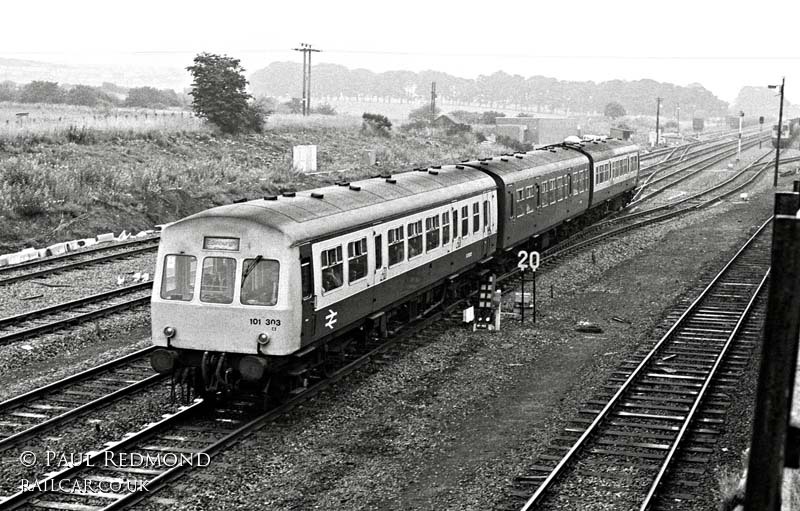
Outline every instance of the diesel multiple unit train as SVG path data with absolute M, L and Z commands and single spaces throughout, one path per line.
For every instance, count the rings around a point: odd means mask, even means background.
M 786 148 L 790 147 L 800 134 L 800 118 L 795 118 L 782 121 L 780 145 L 781 148 Z M 771 139 L 773 147 L 778 147 L 778 125 L 777 123 L 773 125 Z
M 301 384 L 310 371 L 324 371 L 327 358 L 341 354 L 349 341 L 384 335 L 391 325 L 424 313 L 455 294 L 475 289 L 478 274 L 516 264 L 516 248 L 542 249 L 628 201 L 638 181 L 639 147 L 617 140 L 559 144 L 528 152 L 423 169 L 220 206 L 196 214 L 167 226 L 162 233 L 152 296 L 152 341 L 159 346 L 150 357 L 153 368 L 187 383 L 205 395 L 231 391 L 286 392 Z

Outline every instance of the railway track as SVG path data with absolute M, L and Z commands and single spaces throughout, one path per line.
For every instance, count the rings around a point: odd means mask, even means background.
M 661 167 L 648 175 L 645 180 L 639 187 L 630 206 L 650 198 L 704 170 L 736 154 L 738 146 L 728 143 L 704 149 L 694 153 L 687 160 L 682 158 L 678 161 Z M 743 143 L 743 150 L 750 149 L 757 144 L 759 140 L 751 140 Z M 641 196 L 647 188 L 660 183 L 662 187 L 646 195 Z M 675 168 L 672 172 L 655 178 L 656 174 L 668 168 Z M 701 160 L 695 161 L 704 156 L 709 156 Z
M 713 385 L 733 385 L 754 344 L 760 332 L 747 319 L 753 317 L 755 300 L 765 289 L 769 273 L 770 219 L 763 224 L 688 307 L 676 315 L 676 321 L 663 336 L 639 358 L 629 360 L 614 374 L 600 394 L 589 400 L 573 421 L 529 470 L 515 479 L 515 486 L 509 494 L 508 509 L 587 509 L 600 502 L 612 509 L 650 509 L 655 505 L 666 477 L 691 484 L 691 478 L 699 473 L 711 450 L 729 396 Z M 673 467 L 679 459 L 683 468 L 676 474 Z M 676 494 L 686 498 L 685 490 Z
M 68 377 L 0 403 L 0 452 L 26 441 L 48 430 L 103 407 L 132 394 L 153 387 L 166 379 L 162 376 L 152 372 L 148 357 L 155 347 L 149 347 Z
M 64 272 L 156 251 L 158 247 L 159 238 L 148 238 L 140 240 L 136 240 L 91 248 L 79 252 L 69 253 L 57 256 L 29 261 L 15 265 L 0 267 L 0 286 L 8 285 L 13 283 L 45 277 L 57 273 Z
M 197 466 L 234 445 L 254 432 L 372 360 L 380 363 L 388 350 L 400 342 L 420 345 L 428 342 L 432 338 L 428 329 L 446 329 L 450 323 L 450 314 L 460 302 L 456 302 L 445 308 L 410 323 L 400 330 L 392 333 L 389 339 L 372 341 L 359 346 L 355 350 L 341 353 L 325 371 L 311 376 L 307 389 L 263 413 L 253 402 L 237 401 L 220 405 L 200 399 L 161 420 L 125 437 L 119 442 L 111 444 L 77 464 L 40 478 L 38 486 L 0 499 L 0 509 L 121 509 L 129 507 L 154 494 Z M 74 484 L 87 481 L 96 484 L 119 483 L 121 489 L 96 492 L 76 491 Z M 148 461 L 142 466 L 132 468 L 118 462 L 120 453 L 129 457 L 139 455 Z
M 124 287 L 40 309 L 0 319 L 0 345 L 2 345 L 51 332 L 121 311 L 149 304 L 152 281 Z

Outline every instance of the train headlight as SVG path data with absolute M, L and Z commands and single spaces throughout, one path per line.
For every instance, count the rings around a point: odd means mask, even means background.
M 177 354 L 175 351 L 163 349 L 156 349 L 150 356 L 150 362 L 153 369 L 160 374 L 167 374 L 172 371 L 176 364 L 177 358 Z
M 268 344 L 270 342 L 270 338 L 268 334 L 264 333 L 260 333 L 258 337 L 258 344 L 263 346 L 264 345 Z
M 176 330 L 174 327 L 168 326 L 164 328 L 163 332 L 167 339 L 170 339 L 176 335 Z
M 239 371 L 243 378 L 248 381 L 255 382 L 261 380 L 265 373 L 267 366 L 267 362 L 262 358 L 255 356 L 249 355 L 242 358 L 239 363 Z

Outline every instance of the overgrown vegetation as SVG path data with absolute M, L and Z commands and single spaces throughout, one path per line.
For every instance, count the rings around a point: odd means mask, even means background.
M 531 144 L 520 142 L 517 140 L 507 136 L 501 135 L 496 135 L 496 143 L 511 149 L 515 152 L 525 152 L 533 150 L 533 146 Z
M 220 135 L 210 130 L 169 133 L 155 130 L 107 131 L 74 126 L 51 135 L 28 134 L 0 140 L 0 252 L 113 230 L 150 228 L 156 224 L 172 221 L 200 210 L 242 197 L 257 197 L 290 189 L 303 189 L 342 179 L 351 180 L 373 176 L 376 167 L 364 164 L 362 157 L 365 150 L 374 150 L 380 154 L 380 167 L 394 173 L 416 167 L 502 153 L 498 146 L 478 146 L 471 137 L 418 137 L 401 133 L 379 139 L 361 131 L 365 119 L 318 115 L 307 118 L 296 116 L 277 116 L 266 129 L 268 136 L 242 134 L 235 136 Z M 303 175 L 292 170 L 291 149 L 293 145 L 310 143 L 318 145 L 318 166 L 320 170 L 345 171 L 321 176 Z M 376 115 L 377 126 L 389 126 L 388 118 L 384 124 Z M 320 127 L 335 121 L 333 127 Z

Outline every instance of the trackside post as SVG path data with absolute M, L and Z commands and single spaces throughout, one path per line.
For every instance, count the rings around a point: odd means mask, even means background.
M 798 338 L 800 331 L 800 260 L 800 218 L 796 217 L 800 204 L 800 195 L 796 192 L 778 192 L 775 198 L 770 283 L 758 386 L 745 496 L 745 511 L 780 511 L 784 467 L 796 466 L 800 461 L 797 454 L 800 428 L 790 426 L 790 413 L 798 353 Z

